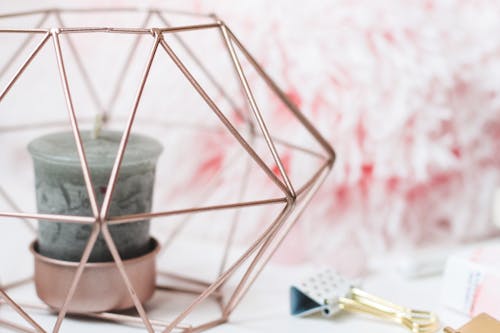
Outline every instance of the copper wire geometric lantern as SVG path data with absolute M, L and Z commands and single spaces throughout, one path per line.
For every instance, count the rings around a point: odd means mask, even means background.
M 21 124 L 0 122 L 0 135 L 41 131 L 68 126 L 74 135 L 93 216 L 66 216 L 34 213 L 33 207 L 25 208 L 18 203 L 8 183 L 0 182 L 0 198 L 8 207 L 0 215 L 6 221 L 20 221 L 33 230 L 33 222 L 40 220 L 92 225 L 92 232 L 62 306 L 57 312 L 42 304 L 16 301 L 10 296 L 13 289 L 33 281 L 29 278 L 0 285 L 0 296 L 3 306 L 9 306 L 24 318 L 24 323 L 13 322 L 0 316 L 0 326 L 31 332 L 59 332 L 98 235 L 102 232 L 138 314 L 108 312 L 98 313 L 75 313 L 80 316 L 110 321 L 119 324 L 143 325 L 148 332 L 199 332 L 226 322 L 307 206 L 333 166 L 335 153 L 329 144 L 259 64 L 226 24 L 215 15 L 203 15 L 162 9 L 108 8 L 86 8 L 82 9 L 48 9 L 0 15 L 0 21 L 21 19 L 24 28 L 0 28 L 0 37 L 17 35 L 23 37 L 13 53 L 4 56 L 0 65 L 0 107 L 42 52 L 57 62 L 57 69 L 44 65 L 58 75 L 64 95 L 66 118 L 44 120 L 38 109 L 36 118 Z M 154 305 L 145 308 L 138 298 L 109 231 L 109 226 L 147 219 L 160 222 L 167 218 L 179 218 L 176 224 L 168 223 L 170 229 L 164 231 L 162 255 L 171 260 L 180 255 L 171 247 L 191 219 L 202 219 L 204 227 L 222 229 L 221 249 L 214 277 L 208 281 L 197 277 L 203 271 L 197 264 L 183 261 L 175 271 L 162 267 L 157 278 L 169 281 L 169 285 L 158 282 L 157 294 L 164 293 L 168 295 L 155 303 L 168 302 L 181 292 L 193 296 L 177 311 L 155 311 Z M 153 132 L 158 137 L 167 137 L 180 128 L 188 132 L 191 139 L 167 140 L 165 146 L 176 150 L 180 161 L 172 162 L 173 155 L 166 154 L 164 167 L 160 171 L 169 170 L 165 176 L 158 179 L 156 186 L 160 190 L 154 212 L 110 217 L 108 211 L 130 134 L 136 129 Z M 101 208 L 97 202 L 80 130 L 92 125 L 94 117 L 81 116 L 84 109 L 99 117 L 106 126 L 120 128 L 123 134 Z M 106 36 L 126 36 L 128 52 L 115 52 L 113 57 L 123 59 L 115 81 L 104 83 L 111 90 L 106 101 L 93 76 L 101 74 L 89 69 L 87 59 L 108 45 L 100 44 L 98 51 L 92 44 L 83 51 L 78 46 L 79 41 L 93 35 Z M 174 173 L 197 161 L 204 146 L 203 130 L 214 134 L 211 147 L 237 152 L 223 158 L 204 160 L 200 169 L 209 183 L 202 194 L 193 184 L 176 187 L 174 197 L 162 196 L 163 188 Z M 140 16 L 142 21 L 133 28 L 128 17 L 124 26 L 113 26 L 111 21 L 101 26 L 68 24 L 69 18 L 78 18 L 86 23 L 90 16 L 124 15 Z M 241 252 L 234 254 L 238 229 L 253 222 L 258 217 L 263 220 Z M 212 317 L 188 323 L 187 318 L 209 298 L 217 304 L 218 310 Z M 160 111 L 144 102 L 147 88 L 162 96 L 156 103 L 171 96 L 174 100 L 171 107 Z M 295 154 L 315 160 L 292 176 L 286 159 Z M 52 325 L 45 327 L 32 314 L 35 310 L 58 314 Z M 172 209 L 165 203 L 185 194 L 186 199 L 192 197 L 196 192 L 197 202 Z M 128 75 L 140 66 L 140 74 L 133 81 L 135 94 L 124 92 Z M 207 199 L 215 189 L 229 188 L 223 201 L 214 203 Z M 185 98 L 174 89 L 183 84 L 196 98 Z M 226 70 L 206 64 L 223 58 L 229 61 Z M 221 181 L 211 167 L 215 162 L 220 168 L 227 179 Z M 229 212 L 229 217 L 212 219 L 203 214 Z M 208 34 L 217 41 L 219 48 L 207 47 Z M 168 80 L 173 75 L 171 85 L 150 82 L 155 78 Z M 260 215 L 247 213 L 246 209 L 264 210 Z M 191 105 L 197 97 L 205 110 Z M 281 117 L 273 117 L 268 109 L 279 110 Z M 197 123 L 192 121 L 191 111 L 203 120 Z M 170 66 L 168 74 L 160 73 L 165 66 Z M 192 143 L 200 144 L 199 151 L 190 147 Z M 0 110 L 0 117 L 5 117 L 8 110 Z M 260 195 L 270 188 L 271 196 Z M 222 220 L 229 222 L 226 226 L 218 227 Z M 287 117 L 287 126 L 282 123 L 282 116 Z M 10 164 L 8 156 L 0 164 Z M 34 27 L 28 25 L 29 20 L 36 21 Z M 174 117 L 175 121 L 165 121 L 166 117 Z M 122 117 L 117 110 L 126 109 Z M 106 81 L 103 75 L 96 81 Z M 248 180 L 257 175 L 258 181 Z

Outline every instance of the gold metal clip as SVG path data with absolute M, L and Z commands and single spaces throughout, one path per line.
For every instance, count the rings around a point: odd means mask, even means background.
M 341 297 L 338 301 L 340 308 L 347 311 L 365 313 L 380 318 L 398 323 L 408 328 L 414 333 L 431 333 L 436 332 L 439 328 L 439 321 L 436 315 L 432 312 L 415 310 L 394 304 L 381 298 L 372 295 L 357 288 L 352 288 L 349 297 Z

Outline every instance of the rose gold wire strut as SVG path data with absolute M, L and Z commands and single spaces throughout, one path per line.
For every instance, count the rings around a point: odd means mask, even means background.
M 270 76 L 266 73 L 262 67 L 228 27 L 226 25 L 225 28 L 231 38 L 234 42 L 265 81 L 268 85 L 278 96 L 285 104 L 288 108 L 297 118 L 301 123 L 313 136 L 318 141 L 328 154 L 332 161 L 332 166 L 335 159 L 335 152 L 328 142 L 302 113 L 297 107 L 279 87 Z
M 283 192 L 289 198 L 290 194 L 286 187 L 276 176 L 260 157 L 229 121 L 220 110 L 216 104 L 187 69 L 175 53 L 162 37 L 160 43 L 163 48 L 192 85 L 206 102 L 223 123 L 230 132 L 248 153 L 264 171 L 268 176 Z
M 3 326 L 11 329 L 15 331 L 23 332 L 28 333 L 36 333 L 36 331 L 32 329 L 25 328 L 25 327 L 14 322 L 13 322 L 6 320 L 0 320 L 0 326 Z
M 13 77 L 6 86 L 0 95 L 0 103 L 2 100 L 6 95 L 25 70 L 35 57 L 43 47 L 48 40 L 51 36 L 50 33 L 46 33 L 46 34 L 42 40 L 41 40 L 37 46 L 31 53 L 25 61 L 20 67 Z
M 304 198 L 302 202 L 299 202 L 300 208 L 292 213 L 296 214 L 285 228 L 282 234 L 276 238 L 278 242 L 271 246 L 269 254 L 267 255 L 265 259 L 261 260 L 261 264 L 254 275 L 249 281 L 245 287 L 241 290 L 239 295 L 233 300 L 233 304 L 226 309 L 228 314 L 232 313 L 236 307 L 248 292 L 250 288 L 266 266 L 269 261 L 285 239 L 294 225 L 299 220 L 307 206 L 324 182 L 330 170 L 330 166 L 320 169 L 322 173 L 315 176 L 315 182 L 313 187 L 309 188 L 309 191 L 305 194 L 306 198 Z
M 67 109 L 70 117 L 70 121 L 82 169 L 83 175 L 87 190 L 92 211 L 94 217 L 98 217 L 98 207 L 89 169 L 84 150 L 83 142 L 80 133 L 71 95 L 67 76 L 61 49 L 59 38 L 59 29 L 52 29 L 51 33 L 56 54 L 57 62 L 66 102 Z
M 24 34 L 27 33 L 42 34 L 50 32 L 49 30 L 40 28 L 41 29 L 16 29 L 0 28 L 0 33 L 20 33 Z
M 243 86 L 248 101 L 266 142 L 271 152 L 274 161 L 278 167 L 280 173 L 289 191 L 288 196 L 292 198 L 295 197 L 295 191 L 283 166 L 281 159 L 271 138 L 268 130 L 258 106 L 256 102 L 237 55 L 231 42 L 228 36 L 227 28 L 221 20 L 221 24 L 220 28 L 224 37 L 225 44 L 227 49 L 230 54 L 233 64 L 236 68 L 240 81 Z
M 134 34 L 151 35 L 151 29 L 141 28 L 124 28 L 102 27 L 68 27 L 66 28 L 59 28 L 60 34 L 79 34 L 79 33 L 83 34 L 90 33 L 101 33 Z
M 197 299 L 191 303 L 191 305 L 180 314 L 171 325 L 164 332 L 166 333 L 171 331 L 174 326 L 174 324 L 179 322 L 185 318 L 198 304 L 204 301 L 207 297 L 224 283 L 257 249 L 258 247 L 274 229 L 285 217 L 290 208 L 291 207 L 287 204 L 280 213 L 270 227 L 267 228 L 264 232 L 234 264 L 222 275 L 215 280 L 203 293 L 199 295 Z M 223 318 L 224 321 L 228 318 Z
M 243 104 L 246 105 L 248 115 L 245 117 L 243 117 L 247 122 L 249 126 L 250 135 L 251 135 L 253 141 L 254 138 L 258 133 L 255 128 L 255 125 L 251 115 L 248 109 L 250 105 L 251 104 L 247 102 Z M 236 66 L 234 66 L 234 63 L 229 52 L 227 52 L 229 62 L 231 63 L 233 69 L 237 79 L 239 78 L 239 75 Z M 245 91 L 243 85 L 240 85 L 240 93 L 243 99 L 243 100 L 247 100 L 247 96 Z M 209 16 L 211 16 L 213 20 L 221 25 L 223 24 L 223 21 L 218 18 L 216 14 L 212 14 Z M 223 34 L 222 35 L 222 31 L 219 27 L 219 32 L 221 39 L 222 44 L 224 47 L 225 43 L 225 38 Z
M 4 65 L 0 71 L 0 79 L 5 74 L 8 69 L 12 66 L 14 62 L 19 56 L 26 48 L 33 39 L 35 36 L 35 34 L 29 34 Z M 50 12 L 46 12 L 35 26 L 35 28 L 40 28 L 45 21 L 46 21 L 49 16 Z
M 120 168 L 133 124 L 146 82 L 149 73 L 161 38 L 159 33 L 155 31 L 155 37 L 153 45 L 147 61 L 147 64 L 145 69 L 137 92 L 129 119 L 128 119 L 126 127 L 119 146 L 116 159 L 112 169 L 106 192 L 103 201 L 102 208 L 98 216 L 103 220 L 108 218 L 109 210 L 111 204 L 111 200 L 116 184 Z
M 263 205 L 272 204 L 286 203 L 288 199 L 284 198 L 273 198 L 275 199 L 270 199 L 246 202 L 217 205 L 211 206 L 190 208 L 170 211 L 153 213 L 147 213 L 133 214 L 115 217 L 109 217 L 107 221 L 108 224 L 111 225 L 134 222 L 152 218 L 172 216 L 173 215 L 180 215 L 192 213 L 197 213 L 220 210 L 232 209 L 253 206 L 259 206 Z
M 53 333 L 59 332 L 62 322 L 67 314 L 70 303 L 73 297 L 81 277 L 85 268 L 85 266 L 89 259 L 91 253 L 97 240 L 101 227 L 100 223 L 95 222 L 91 233 L 88 241 L 83 252 L 82 257 L 78 266 L 64 302 L 58 314 L 56 322 L 53 328 Z
M 288 214 L 292 207 L 287 203 L 272 224 L 264 232 L 247 250 L 226 272 L 220 276 L 201 294 L 180 314 L 176 317 L 163 333 L 170 333 L 174 327 L 182 321 L 196 306 L 202 302 L 223 283 L 252 255 L 263 241 L 267 238 Z
M 167 27 L 162 28 L 158 29 L 161 33 L 167 33 L 178 32 L 196 30 L 201 30 L 213 28 L 218 28 L 220 24 L 216 23 L 209 23 L 207 24 L 200 24 L 183 26 Z
M 46 333 L 44 329 L 37 323 L 15 302 L 1 289 L 0 290 L 0 299 L 2 299 L 27 322 L 34 328 L 36 332 L 42 333 Z
M 82 316 L 86 318 L 98 319 L 101 320 L 118 322 L 132 325 L 141 324 L 142 322 L 141 318 L 133 316 L 118 313 L 108 312 L 99 312 L 95 313 L 91 312 L 71 312 L 72 315 Z M 36 304 L 20 302 L 16 302 L 20 307 L 32 310 L 36 310 L 45 312 L 49 313 L 53 313 L 55 310 L 44 304 Z M 167 327 L 169 323 L 159 320 L 152 319 L 151 322 L 153 326 L 158 327 Z M 191 332 L 192 325 L 187 325 L 181 324 L 176 327 L 177 330 L 181 330 L 183 332 Z M 0 305 L 6 302 L 0 298 Z
M 223 312 L 223 317 L 228 317 L 231 312 L 229 311 L 231 304 L 235 299 L 240 291 L 241 291 L 252 272 L 267 249 L 277 233 L 285 222 L 295 207 L 295 202 L 286 204 L 291 208 L 285 213 L 284 219 L 283 217 L 279 222 L 272 225 L 271 231 L 268 236 L 266 236 L 263 243 L 244 274 L 230 298 Z
M 129 292 L 135 306 L 146 328 L 149 333 L 154 333 L 154 329 L 151 323 L 141 302 L 138 297 L 134 287 L 130 281 L 126 272 L 121 258 L 115 244 L 109 231 L 109 228 L 105 222 L 102 226 L 102 234 L 104 238 L 118 269 Z
M 205 75 L 208 79 L 215 87 L 219 92 L 229 103 L 233 109 L 233 111 L 240 115 L 244 119 L 248 122 L 251 127 L 253 127 L 253 124 L 249 118 L 244 114 L 240 111 L 236 103 L 212 74 L 204 65 L 200 59 L 189 46 L 184 40 L 184 39 L 177 34 L 173 34 L 173 36 L 183 48 Z M 156 14 L 164 24 L 168 27 L 172 27 L 172 25 L 165 17 L 161 12 L 157 11 Z
M 95 217 L 73 216 L 67 215 L 45 214 L 19 213 L 0 212 L 0 217 L 14 218 L 19 219 L 24 219 L 43 220 L 49 222 L 63 222 L 79 224 L 91 224 L 95 222 Z
M 211 23 L 209 24 L 203 24 L 193 25 L 179 26 L 168 28 L 153 28 L 149 29 L 145 28 L 125 28 L 103 27 L 78 27 L 58 28 L 60 34 L 92 33 L 119 33 L 151 35 L 152 30 L 156 30 L 162 33 L 168 33 L 186 31 L 197 30 L 201 30 L 211 28 L 217 28 L 218 24 Z M 34 32 L 47 32 L 47 30 L 41 29 L 26 29 L 22 30 L 14 29 L 0 29 L 0 33 L 3 32 L 15 32 L 19 33 Z

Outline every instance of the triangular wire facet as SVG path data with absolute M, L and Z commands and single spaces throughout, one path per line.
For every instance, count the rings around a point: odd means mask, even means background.
M 214 28 L 201 31 L 164 32 L 164 39 L 172 51 L 194 79 L 202 88 L 204 92 L 216 106 L 218 110 L 230 123 L 252 151 L 257 152 L 261 160 L 257 162 L 265 166 L 267 170 L 272 170 L 272 174 L 268 175 L 279 188 L 282 192 L 287 193 L 290 187 L 285 186 L 285 181 L 275 163 L 269 161 L 275 160 L 272 154 L 273 150 L 269 149 L 264 143 L 259 142 L 257 134 L 260 133 L 260 126 L 248 102 L 248 95 L 243 88 L 232 57 L 227 53 L 225 43 L 218 25 Z M 213 50 L 218 53 L 218 57 L 206 57 L 204 50 Z M 162 18 L 165 23 L 170 23 L 164 14 Z M 279 160 L 279 155 L 274 156 Z
M 201 294 L 191 303 L 190 308 L 193 308 L 197 306 L 202 302 L 211 294 L 225 284 L 230 277 L 234 275 L 239 271 L 246 271 L 251 268 L 245 265 L 247 263 L 251 263 L 257 259 L 255 255 L 264 244 L 265 244 L 266 238 L 270 236 L 276 228 L 276 224 L 274 222 L 272 225 L 265 229 L 257 241 L 253 242 L 249 248 L 247 248 L 241 256 L 231 264 L 229 268 L 227 269 Z M 163 332 L 166 333 L 178 324 L 182 322 L 188 315 L 189 313 L 183 312 L 172 321 L 170 326 Z M 275 221 L 281 220 L 289 209 L 290 207 L 286 206 L 278 215 Z M 227 314 L 223 314 L 224 318 Z
M 71 61 L 67 66 L 72 85 L 76 86 L 78 90 L 87 92 L 76 102 L 83 107 L 93 109 L 95 114 L 102 114 L 108 121 L 115 109 L 133 103 L 129 98 L 136 91 L 129 91 L 125 89 L 128 77 L 134 75 L 142 64 L 136 64 L 135 59 L 143 49 L 142 45 L 145 37 L 151 37 L 144 34 L 130 35 L 88 33 L 90 34 L 65 34 L 61 38 L 67 57 Z M 61 26 L 67 26 L 67 21 L 63 13 L 55 13 L 57 20 Z M 139 27 L 146 27 L 153 14 L 146 12 Z M 106 48 L 95 48 L 95 45 L 105 44 L 119 45 L 121 47 L 112 49 Z M 96 72 L 101 72 L 101 79 L 97 80 L 95 75 L 90 74 Z M 106 69 L 106 74 L 102 73 Z
M 179 152 L 171 151 L 177 147 L 181 148 L 189 144 L 191 150 L 195 150 L 197 146 L 205 146 L 206 150 L 199 150 L 210 157 L 206 162 L 192 171 L 197 182 L 206 180 L 210 181 L 214 175 L 213 171 L 226 167 L 230 169 L 233 154 L 239 159 L 258 159 L 258 155 L 251 156 L 247 153 L 253 149 L 242 139 L 241 143 L 234 137 L 239 133 L 228 131 L 226 125 L 232 128 L 230 122 L 222 115 L 222 120 L 213 114 L 211 107 L 193 88 L 190 81 L 186 78 L 175 62 L 170 59 L 167 52 L 158 52 L 154 59 L 153 66 L 145 88 L 142 92 L 140 102 L 130 130 L 130 134 L 145 134 L 141 130 L 146 128 L 151 136 L 158 133 L 157 137 L 163 139 L 164 150 L 157 169 L 164 171 L 158 176 L 166 175 L 175 183 L 177 176 L 172 179 L 171 174 L 164 172 L 167 168 L 177 173 L 177 168 L 166 159 L 179 162 L 178 156 Z M 266 182 L 258 181 L 262 184 L 269 185 L 269 174 L 276 181 L 276 177 L 270 169 L 264 165 L 260 165 L 253 160 L 252 173 L 263 173 L 258 177 L 267 178 Z M 171 139 L 179 141 L 175 143 L 169 141 L 170 130 L 165 132 L 165 127 L 170 124 L 179 126 L 175 131 L 193 132 L 186 135 L 182 134 Z M 171 206 L 173 211 L 154 212 L 154 217 L 158 217 L 170 215 L 180 209 L 184 209 L 188 212 L 190 206 L 184 205 L 179 207 Z M 162 100 L 169 106 L 177 102 L 178 110 L 172 110 L 168 107 L 159 109 L 158 100 Z M 208 136 L 203 136 L 192 130 L 200 126 L 200 133 L 206 128 L 213 132 Z M 215 199 L 198 205 L 208 207 L 217 206 L 219 202 Z M 112 220 L 118 222 L 117 220 L 131 221 L 135 217 L 128 217 L 112 216 Z M 230 144 L 231 153 L 218 152 L 218 147 L 223 147 Z M 189 188 L 184 187 L 176 193 L 183 195 L 189 193 Z M 163 89 L 158 89 L 162 84 L 155 81 L 155 77 L 163 80 Z M 195 123 L 197 117 L 205 122 L 201 124 Z M 271 199 L 278 198 L 280 193 L 276 191 L 277 195 L 269 196 Z M 154 91 L 150 89 L 152 82 L 156 83 Z M 246 202 L 250 203 L 258 199 L 251 198 Z M 193 98 L 186 98 L 186 93 L 191 94 Z M 128 152 L 127 147 L 124 148 L 124 157 Z M 281 190 L 285 187 L 277 180 Z M 183 126 L 192 126 L 191 131 L 189 128 L 183 129 Z M 172 56 L 176 58 L 176 53 L 172 51 Z M 156 190 L 162 191 L 166 188 L 162 187 Z M 122 127 L 113 127 L 121 131 Z M 183 100 L 176 100 L 181 95 Z M 180 169 L 179 175 L 185 174 Z M 158 131 L 154 128 L 159 125 Z M 210 96 L 204 96 L 209 100 Z M 190 167 L 189 164 L 182 167 Z M 256 187 L 254 193 L 258 193 Z M 239 201 L 235 198 L 235 204 Z M 156 101 L 152 105 L 151 101 Z M 128 118 L 124 114 L 123 118 Z M 185 121 L 184 125 L 180 121 Z M 197 190 L 201 189 L 198 185 Z M 188 73 L 187 69 L 183 68 Z
M 236 38 L 229 29 L 225 26 L 227 48 L 233 50 L 235 59 L 240 63 L 242 72 L 248 80 L 250 89 L 256 102 L 261 108 L 262 117 L 268 128 L 270 135 L 269 140 L 273 142 L 283 162 L 283 166 L 291 181 L 296 186 L 296 192 L 301 192 L 311 179 L 304 177 L 325 164 L 331 164 L 335 156 L 334 152 L 318 130 L 314 128 L 290 97 L 281 90 L 272 79 L 260 66 L 248 51 Z M 308 170 L 304 169 L 307 160 Z M 297 169 L 297 164 L 303 165 Z M 261 140 L 267 139 L 262 135 Z
M 186 79 L 191 83 L 193 87 L 205 101 L 231 134 L 241 145 L 246 151 L 255 161 L 258 165 L 268 176 L 283 192 L 287 193 L 285 185 L 280 181 L 276 177 L 272 171 L 264 162 L 245 139 L 241 135 L 237 129 L 235 128 L 213 100 L 206 92 L 196 79 L 186 67 L 182 61 L 164 39 L 161 42 L 161 46 L 183 73 Z
M 296 119 L 311 136 L 316 141 L 326 154 L 331 155 L 335 154 L 327 141 L 302 113 L 296 103 L 292 101 L 292 97 L 286 94 L 262 68 L 257 61 L 232 32 L 229 28 L 226 27 L 228 34 L 228 36 L 238 53 L 238 58 L 241 60 L 246 59 L 248 66 L 243 66 L 247 68 L 251 67 L 255 72 L 266 84 L 274 96 L 280 100 L 284 108 L 288 110 L 289 115 Z M 293 98 L 299 98 L 299 95 Z
M 18 60 L 23 57 L 25 52 L 36 38 L 36 34 L 28 34 L 26 35 L 22 34 L 22 39 L 16 38 L 8 43 L 9 47 L 5 47 L 5 43 L 1 54 L 0 69 L 0 82 L 5 75 L 6 77 L 9 72 L 13 69 L 18 67 Z M 34 24 L 33 28 L 39 28 L 44 25 L 51 14 L 49 11 L 39 15 L 38 21 Z M 19 37 L 18 35 L 13 37 Z

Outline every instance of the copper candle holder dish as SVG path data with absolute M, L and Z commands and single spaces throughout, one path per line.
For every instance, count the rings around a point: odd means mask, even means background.
M 15 301 L 11 291 L 22 284 L 32 283 L 33 277 L 0 285 L 0 306 L 7 306 L 23 317 L 25 323 L 14 322 L 0 315 L 0 326 L 28 332 L 59 332 L 68 313 L 121 324 L 142 325 L 149 332 L 199 332 L 226 322 L 315 195 L 334 164 L 335 154 L 329 143 L 309 121 L 292 101 L 266 72 L 225 23 L 214 14 L 207 15 L 155 8 L 148 9 L 126 8 L 75 8 L 69 9 L 47 9 L 0 15 L 0 20 L 38 19 L 34 27 L 20 28 L 0 28 L 0 36 L 23 35 L 23 40 L 12 55 L 0 61 L 0 80 L 15 66 L 5 85 L 0 86 L 0 106 L 35 60 L 52 45 L 52 59 L 56 61 L 68 118 L 57 123 L 44 121 L 12 126 L 7 126 L 0 122 L 0 135 L 67 125 L 73 132 L 93 216 L 77 216 L 34 213 L 21 208 L 4 184 L 0 183 L 0 197 L 9 207 L 10 211 L 0 211 L 0 217 L 7 221 L 20 221 L 33 230 L 32 222 L 45 221 L 85 224 L 92 226 L 92 231 L 80 262 L 71 263 L 46 258 L 37 253 L 35 241 L 31 247 L 35 263 L 35 284 L 39 297 L 48 305 Z M 141 113 L 139 109 L 154 63 L 160 56 L 170 60 L 183 81 L 208 109 L 206 119 L 210 117 L 243 153 L 230 161 L 246 161 L 243 176 L 237 177 L 239 194 L 220 204 L 204 204 L 203 193 L 197 205 L 178 209 L 158 207 L 150 213 L 109 217 L 109 208 L 130 134 Z M 191 264 L 185 272 L 170 272 L 160 269 L 157 277 L 149 273 L 155 270 L 155 256 L 160 250 L 171 258 L 177 255 L 168 249 L 189 220 L 203 213 L 228 212 L 232 214 L 223 243 L 217 277 L 209 281 L 192 277 L 200 269 Z M 107 188 L 102 188 L 104 199 L 102 206 L 98 206 L 79 128 L 91 124 L 94 119 L 78 118 L 73 80 L 68 73 L 69 53 L 73 57 L 77 71 L 103 126 L 112 126 L 116 120 L 124 123 L 123 135 Z M 134 42 L 125 56 L 123 70 L 113 86 L 109 103 L 104 103 L 88 69 L 74 42 L 83 36 L 94 34 L 130 36 Z M 139 258 L 121 260 L 108 226 L 149 219 L 153 221 L 167 217 L 181 217 L 181 222 L 164 241 L 153 242 L 151 252 Z M 211 32 L 219 40 L 222 55 L 228 57 L 238 96 L 234 97 L 229 88 L 230 82 L 220 82 L 219 73 L 213 71 L 186 41 L 183 33 Z M 254 86 L 257 79 L 263 82 L 265 91 L 281 106 L 280 110 L 297 124 L 296 129 L 309 137 L 314 149 L 293 141 L 294 131 L 283 137 L 276 135 L 280 127 L 269 127 L 270 121 L 261 107 Z M 147 57 L 142 59 L 143 66 L 129 112 L 123 119 L 111 114 L 119 100 L 120 92 L 139 46 L 145 40 L 148 44 Z M 277 214 L 265 214 L 266 222 L 241 253 L 231 260 L 239 220 L 245 217 L 245 209 L 253 208 L 266 209 L 276 206 Z M 118 26 L 71 26 L 64 23 L 66 15 L 99 15 L 104 14 L 138 13 L 143 15 L 142 23 L 133 28 Z M 144 305 L 154 291 L 193 294 L 193 299 L 177 313 L 164 313 L 162 318 L 151 319 Z M 284 159 L 284 152 L 300 153 L 316 161 L 313 170 L 300 172 L 305 181 L 298 184 L 292 178 Z M 253 171 L 259 171 L 277 194 L 273 197 L 245 200 L 246 189 L 253 184 L 248 180 Z M 208 298 L 214 299 L 220 311 L 214 318 L 195 324 L 185 321 Z M 87 260 L 99 234 L 103 236 L 113 257 L 113 262 L 93 263 Z M 39 310 L 57 315 L 53 327 L 44 327 L 31 313 Z M 143 125 L 150 128 L 182 127 L 181 123 L 167 124 L 156 114 L 149 117 Z M 177 281 L 177 285 L 167 286 L 155 282 L 156 278 L 166 276 Z M 196 131 L 207 130 L 208 119 L 190 126 Z M 138 316 L 114 311 L 134 307 Z M 189 18 L 193 23 L 171 23 L 177 17 Z M 198 75 L 187 65 L 188 61 L 197 69 Z M 226 112 L 222 105 L 229 105 L 230 113 Z M 186 151 L 184 140 L 179 145 Z M 187 112 L 178 117 L 188 118 Z M 207 221 L 207 225 L 219 223 Z
M 69 305 L 67 311 L 71 313 L 102 312 L 113 310 L 124 310 L 135 306 L 129 295 L 129 291 L 123 281 L 115 262 L 105 262 L 87 263 L 81 275 L 78 288 L 73 296 L 73 300 Z M 79 262 L 71 262 L 53 259 L 43 256 L 37 252 L 37 243 L 33 242 L 30 249 L 35 259 L 34 277 L 37 294 L 46 304 L 55 309 L 59 309 L 63 307 L 67 292 L 79 266 Z M 159 251 L 159 243 L 152 238 L 150 252 L 142 256 L 122 261 L 126 273 L 139 301 L 143 303 L 152 298 L 156 285 L 156 255 Z

